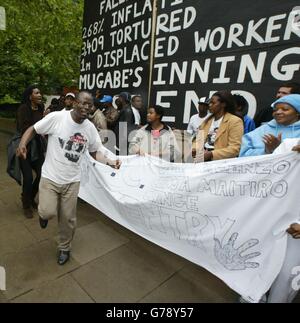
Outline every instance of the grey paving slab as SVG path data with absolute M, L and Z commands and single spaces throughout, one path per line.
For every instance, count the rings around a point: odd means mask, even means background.
M 1 265 L 5 268 L 7 277 L 7 291 L 3 293 L 9 300 L 37 287 L 42 283 L 57 279 L 59 277 L 79 267 L 79 264 L 72 258 L 70 262 L 63 266 L 59 266 L 56 261 L 56 245 L 54 241 L 44 241 L 46 242 L 36 244 L 22 251 L 8 254 L 1 257 Z
M 168 271 L 169 275 L 179 270 L 189 263 L 187 260 L 145 239 L 141 238 L 140 239 L 136 239 L 132 241 L 125 246 L 129 249 L 141 259 L 145 261 L 146 263 L 149 262 L 154 264 L 160 268 Z
M 77 227 L 79 228 L 86 225 L 100 220 L 100 217 L 103 216 L 100 211 L 99 211 L 90 205 L 80 199 L 78 200 L 77 209 Z
M 38 215 L 36 212 L 33 219 L 23 221 L 23 224 L 32 235 L 34 236 L 36 240 L 40 242 L 44 241 L 48 239 L 52 239 L 56 240 L 56 239 L 58 232 L 58 226 L 57 219 L 53 219 L 48 222 L 48 225 L 46 229 L 41 229 L 40 225 L 39 224 Z
M 75 238 L 72 244 L 72 248 L 73 250 L 72 255 L 75 260 L 80 264 L 84 264 L 102 256 L 103 255 L 127 243 L 129 240 L 113 229 L 106 225 L 101 222 L 97 221 L 76 230 Z
M 193 278 L 192 279 L 196 281 L 197 280 L 201 281 L 202 285 L 208 290 L 212 290 L 215 295 L 217 299 L 220 299 L 236 301 L 237 294 L 231 289 L 222 281 L 205 269 L 195 264 L 191 263 L 188 264 L 190 265 L 185 266 L 182 271 L 184 275 L 188 275 Z
M 2 292 L 0 290 L 0 304 L 3 303 L 8 303 L 8 301 Z
M 0 215 L 0 227 L 4 225 L 10 224 L 13 223 L 21 222 L 24 220 L 20 210 L 20 207 L 18 206 L 15 211 L 12 211 L 10 207 L 6 206 L 0 201 L 0 210 L 1 208 Z
M 23 219 L 24 218 L 21 203 L 20 196 L 21 192 L 17 189 L 13 188 L 14 189 L 9 189 L 0 193 L 0 201 L 2 205 L 2 208 L 1 213 L 5 214 L 7 216 L 17 215 Z
M 35 289 L 23 295 L 12 300 L 12 303 L 92 303 L 94 302 L 88 295 L 77 283 L 70 275 L 66 275 L 56 280 L 41 285 Z
M 25 249 L 30 246 L 36 243 L 36 239 L 34 237 L 27 229 L 22 222 L 18 223 L 12 223 L 0 226 L 0 257 L 6 254 L 16 252 Z
M 220 302 L 236 302 L 238 299 L 238 295 L 227 287 L 227 286 L 210 273 L 201 268 L 196 270 L 192 266 L 188 266 L 178 272 L 167 281 L 142 299 L 139 302 L 146 303 L 200 303 L 207 302 L 211 303 Z
M 5 191 L 6 191 L 12 188 L 12 187 L 16 189 L 18 187 L 15 181 L 5 174 L 4 176 L 1 176 L 0 188 L 0 192 Z M 5 173 L 6 171 L 7 170 L 1 169 L 0 170 L 1 174 Z
M 130 243 L 117 249 L 106 255 L 72 272 L 72 275 L 81 286 L 83 286 L 90 296 L 98 302 L 136 302 L 156 288 L 166 280 L 181 267 L 180 261 L 172 259 L 163 253 L 159 255 L 156 250 L 149 254 L 147 254 L 148 247 L 142 247 L 130 242 Z
M 106 224 L 111 227 L 118 232 L 125 236 L 130 240 L 144 240 L 140 236 L 129 230 L 124 227 L 111 219 L 107 216 L 103 215 L 100 212 L 99 221 L 100 221 Z

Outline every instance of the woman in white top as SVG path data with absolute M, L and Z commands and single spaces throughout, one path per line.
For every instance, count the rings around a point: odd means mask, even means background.
M 147 154 L 161 158 L 167 161 L 173 162 L 175 159 L 178 152 L 178 148 L 175 136 L 172 131 L 173 130 L 161 121 L 164 115 L 164 110 L 160 105 L 155 105 L 150 107 L 148 111 L 147 118 L 148 124 L 146 125 L 136 132 L 136 135 L 131 139 L 128 140 L 130 141 L 129 148 L 129 154 L 138 154 L 142 155 Z

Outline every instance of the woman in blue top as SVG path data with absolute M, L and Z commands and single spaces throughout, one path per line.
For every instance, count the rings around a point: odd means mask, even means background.
M 265 125 L 263 125 L 254 131 L 245 135 L 243 141 L 240 156 L 253 156 L 271 153 L 278 147 L 283 139 L 290 138 L 300 138 L 300 94 L 293 94 L 282 97 L 272 104 L 274 120 Z M 292 223 L 287 230 L 288 234 L 287 249 L 283 265 L 279 273 L 271 287 L 267 299 L 267 303 L 285 303 L 292 302 L 298 292 L 293 286 L 292 281 L 296 278 L 292 271 L 300 265 L 300 222 L 296 223 Z M 296 145 L 292 150 L 300 152 L 300 146 Z
M 255 130 L 243 136 L 242 144 L 240 152 L 240 157 L 253 156 L 257 156 L 271 153 L 280 145 L 281 141 L 287 138 L 300 138 L 300 94 L 290 94 L 279 99 L 272 104 L 272 108 L 274 109 L 273 115 L 274 119 L 268 123 L 263 125 Z

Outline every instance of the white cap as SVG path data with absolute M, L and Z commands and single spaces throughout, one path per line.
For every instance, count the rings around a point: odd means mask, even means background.
M 206 97 L 201 97 L 198 102 L 200 104 L 201 103 L 208 104 L 208 101 Z
M 68 93 L 64 96 L 67 98 L 69 96 L 73 97 L 75 100 L 75 94 L 71 92 Z

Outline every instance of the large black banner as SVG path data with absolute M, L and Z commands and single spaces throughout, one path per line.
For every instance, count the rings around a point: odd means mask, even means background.
M 227 89 L 244 96 L 249 103 L 249 115 L 253 117 L 257 111 L 264 108 L 274 101 L 276 90 L 283 82 L 300 80 L 300 29 L 299 24 L 300 4 L 293 0 L 280 1 L 268 0 L 261 2 L 246 0 L 216 1 L 193 0 L 121 1 L 86 1 L 84 25 L 84 47 L 80 86 L 93 91 L 99 88 L 117 95 L 123 89 L 144 94 L 145 99 L 150 94 L 150 102 L 163 105 L 167 111 L 166 121 L 174 124 L 179 128 L 185 128 L 191 115 L 196 113 L 197 102 L 200 97 L 209 96 L 215 91 Z M 153 3 L 157 3 L 156 28 L 151 39 L 151 17 L 153 13 Z M 95 37 L 104 37 L 104 45 L 92 48 Z M 93 35 L 94 24 L 104 22 L 99 35 Z M 149 77 L 152 85 L 149 94 L 148 89 Z M 153 41 L 154 51 L 150 52 Z
M 150 62 L 152 22 L 152 0 L 142 1 L 138 0 L 132 1 L 121 0 L 117 1 L 113 0 L 85 0 L 85 6 L 83 32 L 83 46 L 81 60 L 80 88 L 95 92 L 98 88 L 104 94 L 114 95 L 124 91 L 142 95 L 146 100 L 148 95 Z

